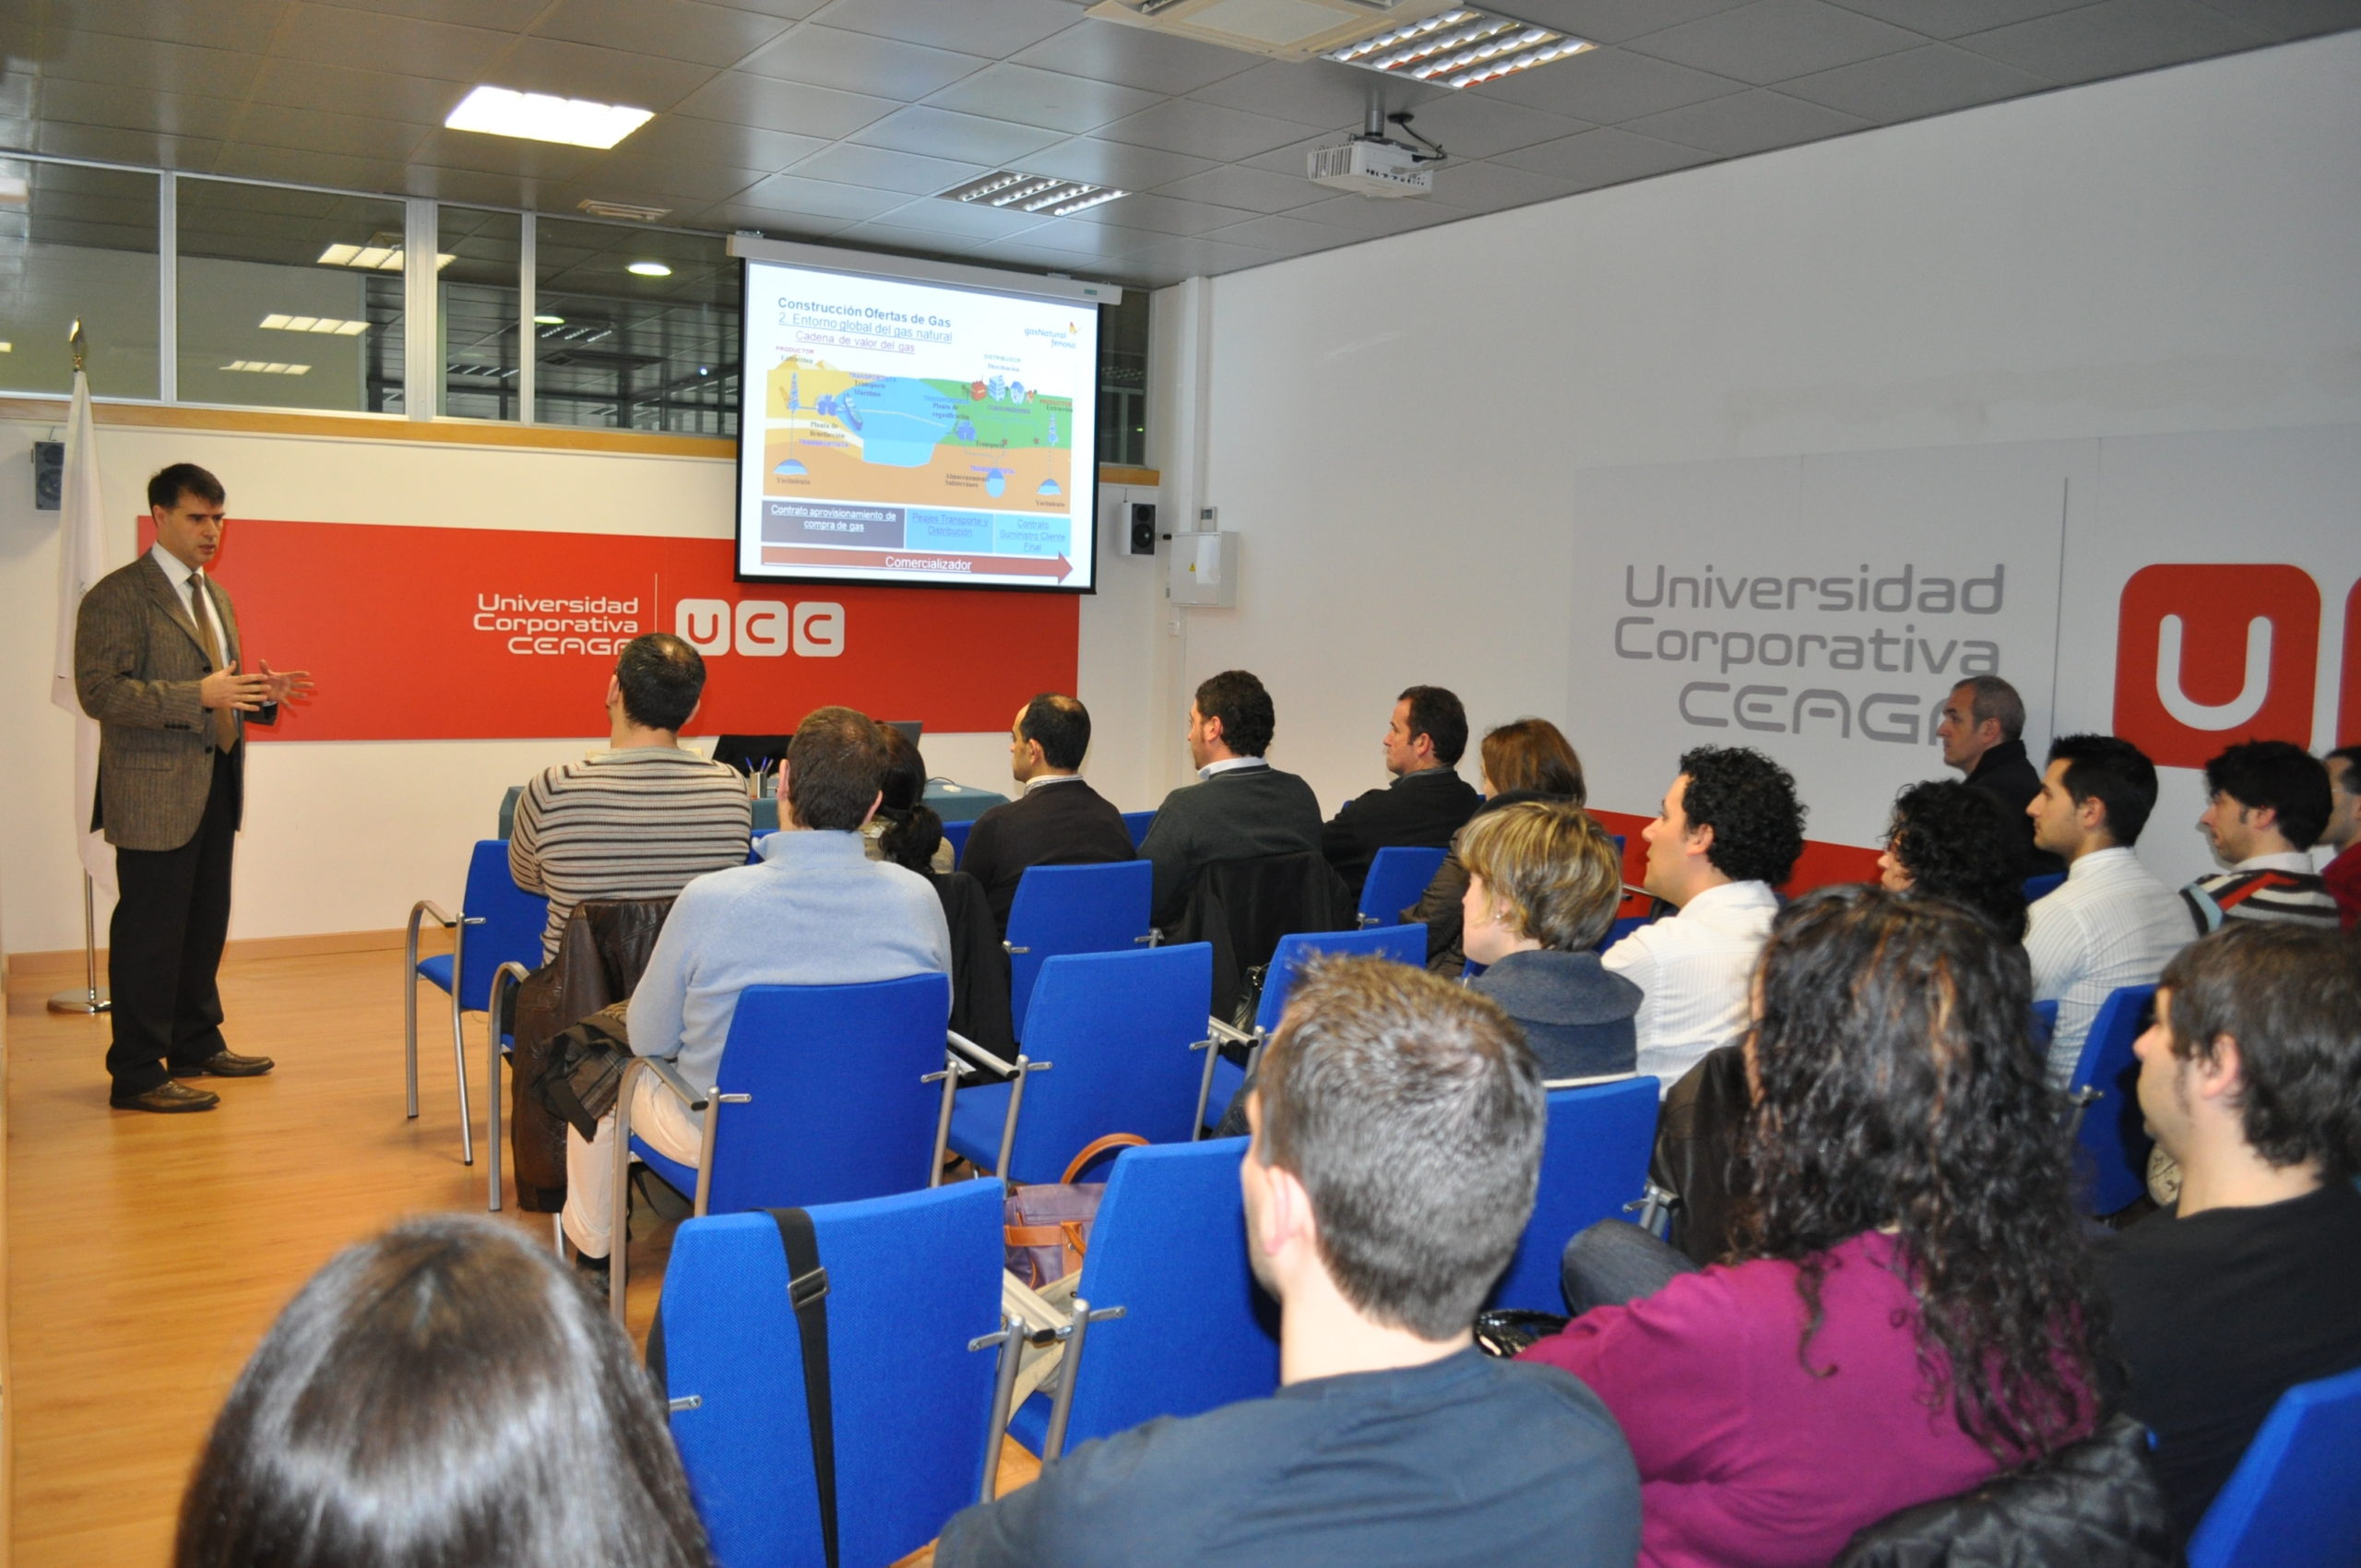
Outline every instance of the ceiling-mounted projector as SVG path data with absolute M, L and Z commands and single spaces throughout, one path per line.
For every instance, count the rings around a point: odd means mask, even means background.
M 1308 175 L 1315 184 L 1372 196 L 1392 197 L 1425 196 L 1432 190 L 1432 174 L 1416 152 L 1388 141 L 1357 137 L 1345 145 L 1311 150 L 1308 154 Z

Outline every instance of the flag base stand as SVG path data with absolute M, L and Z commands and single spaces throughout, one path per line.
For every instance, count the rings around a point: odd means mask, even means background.
M 57 1014 L 92 1016 L 111 1012 L 111 992 L 97 985 L 93 882 L 86 870 L 82 877 L 85 926 L 86 983 L 84 987 L 55 992 L 47 1001 L 48 1011 Z

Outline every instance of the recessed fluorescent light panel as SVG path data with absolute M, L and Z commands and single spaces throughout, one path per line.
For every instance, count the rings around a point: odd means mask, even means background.
M 1001 171 L 939 193 L 941 198 L 979 207 L 989 207 L 1049 217 L 1065 217 L 1126 196 L 1127 191 L 1061 178 Z
M 366 321 L 273 313 L 262 318 L 258 325 L 265 329 L 352 337 L 360 335 L 367 329 Z
M 255 361 L 242 359 L 224 364 L 220 368 L 225 371 L 263 374 L 301 375 L 308 373 L 312 367 L 308 364 Z
M 379 244 L 360 245 L 335 244 L 326 247 L 317 258 L 317 265 L 349 267 L 357 268 L 398 271 L 404 266 L 404 252 L 400 247 Z M 453 254 L 437 254 L 436 266 L 438 272 L 456 258 Z
M 633 275 L 648 278 L 664 278 L 671 276 L 672 268 L 661 262 L 642 260 L 629 263 L 625 269 Z
M 446 128 L 604 149 L 609 149 L 652 117 L 653 111 L 479 85 L 445 118 Z
M 1326 53 L 1324 58 L 1437 86 L 1461 89 L 1566 57 L 1596 47 L 1591 42 L 1540 25 L 1519 21 L 1472 7 L 1459 7 L 1404 24 Z

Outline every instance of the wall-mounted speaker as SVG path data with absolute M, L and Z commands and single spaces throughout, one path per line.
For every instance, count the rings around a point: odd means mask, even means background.
M 61 441 L 38 441 L 33 444 L 34 505 L 37 510 L 61 510 L 65 447 Z
M 1151 503 L 1130 503 L 1128 506 L 1128 552 L 1134 555 L 1155 555 L 1157 547 L 1156 505 Z

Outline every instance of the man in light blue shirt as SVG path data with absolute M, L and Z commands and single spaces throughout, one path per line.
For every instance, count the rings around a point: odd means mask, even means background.
M 877 725 L 853 709 L 824 707 L 803 719 L 788 749 L 781 790 L 788 827 L 763 840 L 760 863 L 710 873 L 689 883 L 674 905 L 631 1002 L 627 1026 L 635 1053 L 668 1059 L 699 1090 L 720 1082 L 723 1051 L 738 995 L 748 985 L 850 985 L 950 970 L 950 939 L 939 897 L 924 878 L 900 866 L 867 859 L 860 830 L 879 803 L 887 752 Z M 565 1232 L 587 1262 L 609 1257 L 614 1223 L 610 1177 L 614 1119 L 602 1119 L 594 1140 L 568 1133 L 568 1189 L 563 1217 Z M 654 1077 L 637 1078 L 631 1109 L 634 1132 L 666 1157 L 694 1165 L 702 1154 L 699 1119 Z

